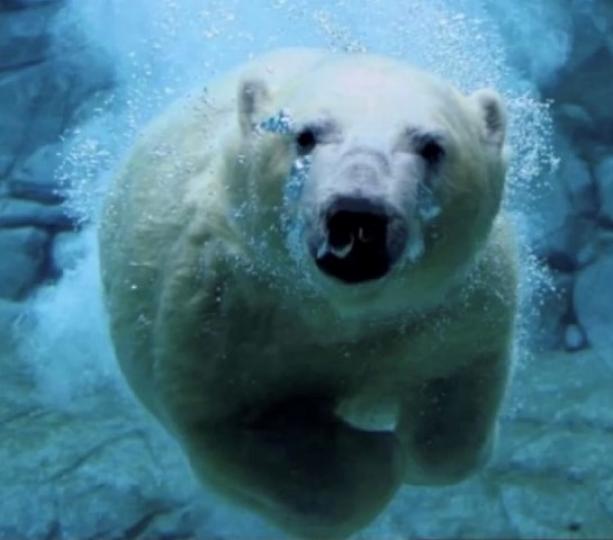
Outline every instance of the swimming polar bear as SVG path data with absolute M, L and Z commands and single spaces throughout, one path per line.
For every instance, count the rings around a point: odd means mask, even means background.
M 115 349 L 123 372 L 139 399 L 182 444 L 198 477 L 232 500 L 247 506 L 293 534 L 313 538 L 343 537 L 371 522 L 403 483 L 442 484 L 459 481 L 486 461 L 495 438 L 496 418 L 510 369 L 510 349 L 516 304 L 516 264 L 513 237 L 500 208 L 505 176 L 505 111 L 499 95 L 487 88 L 466 97 L 447 83 L 392 59 L 366 54 L 341 54 L 299 49 L 272 52 L 241 66 L 208 87 L 175 105 L 145 131 L 113 183 L 99 228 L 102 272 Z

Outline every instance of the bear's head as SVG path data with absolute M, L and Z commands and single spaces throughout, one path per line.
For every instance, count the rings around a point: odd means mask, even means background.
M 382 301 L 388 308 L 401 300 L 405 307 L 408 294 L 417 309 L 433 301 L 472 261 L 488 234 L 501 203 L 505 172 L 504 146 L 506 119 L 501 99 L 493 90 L 481 90 L 467 97 L 445 82 L 393 60 L 369 55 L 331 56 L 288 83 L 276 87 L 260 77 L 244 78 L 239 88 L 238 103 L 241 130 L 242 180 L 248 194 L 252 241 L 272 268 L 293 266 L 292 280 L 308 283 L 343 303 Z

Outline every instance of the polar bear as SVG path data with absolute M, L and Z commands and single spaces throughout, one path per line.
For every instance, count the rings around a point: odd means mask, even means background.
M 516 302 L 516 264 L 513 236 L 500 208 L 505 176 L 505 111 L 499 95 L 487 88 L 466 97 L 447 83 L 394 59 L 368 54 L 337 54 L 316 50 L 291 49 L 272 52 L 243 65 L 172 107 L 149 127 L 133 149 L 111 187 L 100 224 L 101 267 L 113 341 L 121 369 L 139 399 L 181 443 L 197 476 L 228 498 L 255 511 L 292 534 L 310 538 L 341 538 L 366 525 L 380 512 L 402 484 L 445 484 L 459 481 L 486 461 L 495 439 L 496 419 L 508 376 Z

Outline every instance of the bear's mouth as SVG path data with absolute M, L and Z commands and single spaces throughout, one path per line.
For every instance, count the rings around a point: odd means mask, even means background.
M 387 209 L 381 205 L 365 204 L 360 204 L 355 200 L 345 199 L 332 205 L 326 214 L 323 225 L 324 233 L 318 242 L 312 242 L 309 247 L 318 269 L 326 275 L 346 284 L 357 284 L 380 279 L 387 275 L 399 254 L 398 244 L 404 245 L 404 241 L 392 238 L 399 228 L 393 225 L 394 220 Z
M 387 274 L 391 266 L 386 247 L 387 227 L 387 221 L 385 217 L 363 212 L 339 211 L 328 220 L 328 233 L 326 241 L 319 247 L 315 259 L 317 266 L 322 272 L 347 284 L 354 284 L 379 279 Z

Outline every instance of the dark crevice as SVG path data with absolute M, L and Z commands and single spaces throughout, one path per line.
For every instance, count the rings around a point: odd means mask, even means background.
M 58 520 L 54 520 L 50 525 L 48 530 L 44 537 L 44 540 L 55 540 L 59 539 L 63 537 L 61 525 Z
M 61 271 L 57 271 L 53 262 L 53 254 L 52 256 L 53 244 L 55 235 L 51 235 L 47 243 L 45 249 L 44 257 L 40 273 L 36 287 L 46 283 L 58 281 L 61 276 Z
M 546 265 L 550 268 L 566 274 L 576 272 L 578 265 L 574 256 L 561 251 L 552 251 L 546 255 Z
M 94 456 L 110 445 L 124 439 L 133 437 L 139 433 L 138 430 L 131 430 L 108 438 L 95 445 L 81 455 L 68 465 L 60 469 L 43 480 L 49 482 L 54 482 L 59 480 L 77 469 Z
M 62 188 L 58 187 L 49 187 L 32 182 L 9 180 L 7 183 L 7 193 L 11 198 L 37 202 L 46 205 L 58 205 L 66 201 L 68 196 Z
M 153 521 L 163 514 L 168 513 L 168 509 L 156 509 L 146 514 L 132 525 L 127 528 L 117 536 L 118 540 L 132 540 L 140 537 L 149 527 Z
M 16 413 L 12 414 L 0 419 L 0 426 L 4 427 L 9 424 L 13 422 L 17 421 L 23 418 L 33 418 L 36 412 L 42 412 L 46 414 L 46 412 L 37 407 L 33 407 L 25 410 L 17 411 Z M 41 414 L 36 416 L 42 416 Z
M 140 538 L 152 538 L 152 536 L 146 534 L 151 525 L 160 517 L 171 513 L 181 509 L 182 506 L 175 507 L 162 507 L 151 510 L 138 519 L 131 525 L 119 532 L 112 530 L 108 530 L 100 531 L 85 540 L 101 540 L 111 538 L 115 540 L 134 540 Z M 166 540 L 172 540 L 185 538 L 185 534 L 171 534 L 157 535 L 154 537 Z
M 609 217 L 601 214 L 598 218 L 597 221 L 597 225 L 601 228 L 607 230 L 613 230 L 613 217 Z
M 0 0 L 0 13 L 4 12 L 19 11 L 34 10 L 52 6 L 62 7 L 61 5 L 65 4 L 65 0 L 40 0 L 34 4 L 28 3 L 24 3 L 23 0 Z
M 4 65 L 0 66 L 0 76 L 5 73 L 10 73 L 12 74 L 18 71 L 38 66 L 48 61 L 48 57 L 32 60 L 28 60 L 20 63 Z

